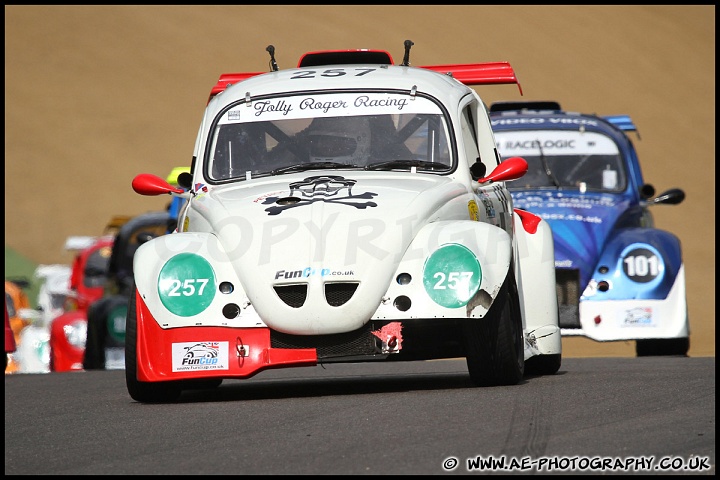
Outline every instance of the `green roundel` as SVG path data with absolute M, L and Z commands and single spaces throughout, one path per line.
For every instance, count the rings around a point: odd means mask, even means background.
M 458 244 L 448 244 L 435 251 L 427 260 L 424 267 L 423 280 L 426 291 L 433 301 L 442 306 L 450 308 L 462 307 L 467 304 L 479 288 L 482 278 L 482 272 L 479 262 L 473 253 L 467 248 Z
M 107 331 L 110 337 L 116 341 L 124 344 L 125 338 L 126 320 L 128 309 L 127 303 L 114 307 L 109 313 L 107 319 Z
M 216 290 L 216 283 L 214 271 L 208 261 L 198 255 L 190 253 L 182 253 L 173 257 L 165 264 L 160 273 L 158 281 L 158 292 L 163 305 L 171 312 L 176 315 L 186 317 L 193 316 L 203 311 L 212 303 Z

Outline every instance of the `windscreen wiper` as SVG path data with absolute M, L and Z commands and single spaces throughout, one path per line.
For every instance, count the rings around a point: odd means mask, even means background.
M 447 165 L 439 163 L 420 160 L 393 160 L 391 161 L 376 162 L 365 166 L 365 170 L 376 170 L 391 169 L 416 167 L 428 170 L 446 170 L 450 168 Z
M 555 187 L 559 189 L 561 185 L 551 170 L 548 163 L 543 151 L 540 140 L 536 140 L 538 148 L 540 152 L 540 157 L 543 167 L 544 171 L 546 175 L 552 182 Z
M 336 162 L 312 162 L 308 163 L 302 163 L 278 168 L 271 171 L 271 175 L 277 175 L 277 174 L 317 169 L 353 169 L 360 168 L 360 166 Z

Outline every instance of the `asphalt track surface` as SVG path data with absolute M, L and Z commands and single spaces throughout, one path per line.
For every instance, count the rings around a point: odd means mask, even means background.
M 131 474 L 372 474 L 484 474 L 492 472 L 471 461 L 479 459 L 505 461 L 506 469 L 495 469 L 492 473 L 666 474 L 715 475 L 715 357 L 648 357 L 640 358 L 566 358 L 556 376 L 528 377 L 517 386 L 476 388 L 471 385 L 464 359 L 402 363 L 339 364 L 265 371 L 248 380 L 226 380 L 217 390 L 184 392 L 177 403 L 147 406 L 133 401 L 127 394 L 123 371 L 100 371 L 5 375 L 5 475 L 46 474 L 70 475 Z

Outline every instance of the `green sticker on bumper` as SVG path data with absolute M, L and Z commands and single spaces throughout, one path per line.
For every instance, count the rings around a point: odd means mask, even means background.
M 123 305 L 120 305 L 112 309 L 109 313 L 107 319 L 107 330 L 109 335 L 116 341 L 123 344 L 125 340 L 126 320 L 128 309 L 127 303 Z
M 212 303 L 217 289 L 214 272 L 209 262 L 199 255 L 188 253 L 182 253 L 171 258 L 161 270 L 158 282 L 158 291 L 161 301 L 166 308 L 175 315 L 187 317 L 196 315 L 204 310 Z
M 479 262 L 473 253 L 468 248 L 458 244 L 449 244 L 438 249 L 429 257 L 424 266 L 423 281 L 426 291 L 433 301 L 442 306 L 449 308 L 457 308 L 466 305 L 479 288 L 482 278 L 482 272 Z

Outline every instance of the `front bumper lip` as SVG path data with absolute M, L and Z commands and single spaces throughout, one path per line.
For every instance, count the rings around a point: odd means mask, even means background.
M 266 327 L 240 328 L 208 326 L 162 329 L 150 313 L 142 298 L 137 295 L 137 340 L 136 351 L 137 377 L 138 381 L 151 382 L 205 378 L 248 378 L 267 368 L 313 366 L 317 365 L 317 349 L 293 349 L 271 348 L 270 329 Z

